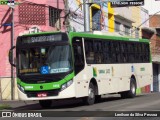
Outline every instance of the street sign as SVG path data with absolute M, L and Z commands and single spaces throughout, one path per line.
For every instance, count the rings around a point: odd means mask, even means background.
M 12 26 L 12 23 L 5 23 L 1 26 Z

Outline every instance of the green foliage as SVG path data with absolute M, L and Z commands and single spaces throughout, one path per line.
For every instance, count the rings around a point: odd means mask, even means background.
M 11 107 L 7 104 L 0 104 L 0 110 L 7 109 L 11 109 Z

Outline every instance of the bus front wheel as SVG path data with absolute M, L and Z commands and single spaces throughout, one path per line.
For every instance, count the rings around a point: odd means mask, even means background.
M 50 108 L 52 105 L 52 100 L 39 100 L 39 103 L 42 108 Z
M 92 82 L 89 84 L 88 95 L 88 96 L 83 98 L 83 102 L 88 105 L 91 105 L 95 103 L 95 88 Z

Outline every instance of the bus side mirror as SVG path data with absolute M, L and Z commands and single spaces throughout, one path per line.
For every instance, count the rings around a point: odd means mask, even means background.
M 16 67 L 16 66 L 13 62 L 13 50 L 17 47 L 13 46 L 9 51 L 9 62 L 12 66 Z

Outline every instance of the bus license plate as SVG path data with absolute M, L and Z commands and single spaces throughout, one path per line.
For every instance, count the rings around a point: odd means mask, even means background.
M 39 93 L 38 92 L 37 97 L 47 97 L 47 93 Z

